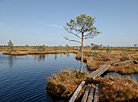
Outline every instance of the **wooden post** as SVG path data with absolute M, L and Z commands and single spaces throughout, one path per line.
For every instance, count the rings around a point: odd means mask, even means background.
M 98 90 L 99 84 L 96 84 L 95 94 L 94 98 L 94 102 L 99 102 L 99 88 Z
M 70 102 L 74 102 L 77 96 L 82 88 L 82 87 L 85 83 L 85 81 L 82 81 L 74 93 L 69 101 Z
M 87 102 L 92 102 L 93 98 L 94 89 L 94 85 L 92 84 L 91 83 L 91 87 L 90 91 Z
M 90 87 L 90 84 L 88 84 L 84 94 L 81 102 L 86 102 L 87 100 L 88 95 Z

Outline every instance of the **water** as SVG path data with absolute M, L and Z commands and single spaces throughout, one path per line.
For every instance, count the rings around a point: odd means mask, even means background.
M 137 80 L 137 84 L 138 82 L 138 74 L 125 75 L 122 75 L 118 73 L 114 72 L 109 72 L 111 73 L 106 73 L 108 74 L 104 77 L 111 76 L 115 76 L 115 77 L 119 76 L 123 76 L 121 77 L 126 78 L 127 76 L 131 76 L 130 77 L 132 80 L 133 78 Z
M 3 55 L 1 51 L 0 53 L 0 102 L 45 102 L 64 102 L 64 100 L 58 99 L 54 97 L 52 97 L 45 91 L 46 83 L 45 77 L 47 77 L 52 73 L 57 73 L 61 70 L 66 69 L 65 67 L 67 66 L 71 66 L 74 69 L 79 69 L 80 67 L 80 61 L 76 61 L 75 56 L 75 54 L 55 54 L 37 55 L 33 55 L 17 56 Z M 138 75 L 131 74 L 130 76 L 136 78 L 138 82 Z M 117 76 L 118 73 L 109 73 L 106 75 L 113 75 Z M 84 69 L 87 70 L 86 65 L 85 63 L 84 65 Z
M 61 100 L 54 98 L 56 97 L 52 97 L 45 91 L 46 83 L 45 77 L 47 77 L 52 73 L 57 73 L 61 70 L 66 69 L 65 67 L 67 66 L 71 66 L 73 70 L 74 69 L 79 69 L 80 67 L 80 61 L 76 61 L 75 56 L 75 54 L 61 54 L 33 55 L 17 56 L 3 55 L 1 51 L 0 53 L 0 102 L 44 102 L 53 102 L 57 101 L 59 102 L 63 102 L 64 100 L 59 99 Z M 84 69 L 86 69 L 86 64 L 84 64 Z

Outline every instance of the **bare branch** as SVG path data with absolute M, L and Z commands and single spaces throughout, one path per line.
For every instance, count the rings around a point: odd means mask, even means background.
M 86 37 L 83 39 L 93 38 L 95 37 Z
M 71 31 L 69 31 L 67 27 L 64 26 L 63 28 L 68 32 L 76 36 L 81 39 L 81 37 Z M 74 28 L 74 30 L 75 30 L 75 29 Z
M 86 35 L 85 35 L 84 39 L 93 38 L 99 34 L 97 31 L 91 31 L 91 32 Z
M 81 43 L 80 41 L 75 40 L 71 40 L 64 36 L 63 37 L 67 40 L 76 42 Z

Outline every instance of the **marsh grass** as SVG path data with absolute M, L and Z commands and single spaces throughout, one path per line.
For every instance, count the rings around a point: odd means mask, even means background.
M 107 70 L 113 72 L 117 72 L 121 74 L 133 74 L 131 73 L 137 74 L 138 72 L 138 64 L 135 64 L 131 61 L 130 63 L 126 63 L 116 66 L 112 66 Z
M 84 73 L 80 73 L 80 71 L 78 70 L 74 70 L 70 68 L 70 72 L 67 68 L 67 70 L 62 70 L 57 74 L 53 75 L 53 74 L 47 78 L 46 79 L 48 84 L 47 85 L 46 89 L 48 93 L 55 95 L 59 97 L 65 97 L 69 98 L 81 82 L 81 81 L 86 80 L 86 76 L 89 74 L 85 71 L 82 72 Z M 83 89 L 82 91 L 84 91 Z
M 129 76 L 125 78 L 121 76 L 117 75 L 119 76 L 108 76 L 104 78 L 99 77 L 95 79 L 96 81 L 100 82 L 99 88 L 100 94 L 99 93 L 100 97 L 100 100 L 104 101 L 108 101 L 112 102 L 117 101 L 128 101 L 134 99 L 138 99 L 138 85 L 136 79 L 134 78 L 129 77 Z

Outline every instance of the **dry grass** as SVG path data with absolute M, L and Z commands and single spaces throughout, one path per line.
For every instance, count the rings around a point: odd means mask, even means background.
M 134 74 L 138 73 L 138 64 L 134 64 L 132 61 L 131 63 L 123 64 L 116 66 L 111 66 L 108 70 L 108 71 L 115 72 L 123 74 L 130 74 L 134 73 Z
M 67 70 L 61 70 L 58 74 L 50 76 L 51 77 L 46 78 L 46 79 L 48 82 L 46 89 L 48 93 L 61 97 L 66 97 L 66 98 L 70 97 L 75 90 L 81 82 L 81 81 L 86 80 L 86 76 L 89 74 L 85 71 L 82 73 L 80 73 L 79 69 L 78 71 L 74 70 L 69 70 L 71 71 Z M 84 91 L 83 89 L 82 91 Z
M 136 79 L 132 79 L 129 77 L 124 78 L 120 76 L 115 77 L 113 76 L 109 76 L 105 78 L 103 78 L 99 77 L 94 80 L 100 83 L 99 92 L 100 90 L 100 100 L 104 101 L 108 101 L 112 102 L 117 101 L 128 101 L 134 99 L 138 99 L 138 85 Z

